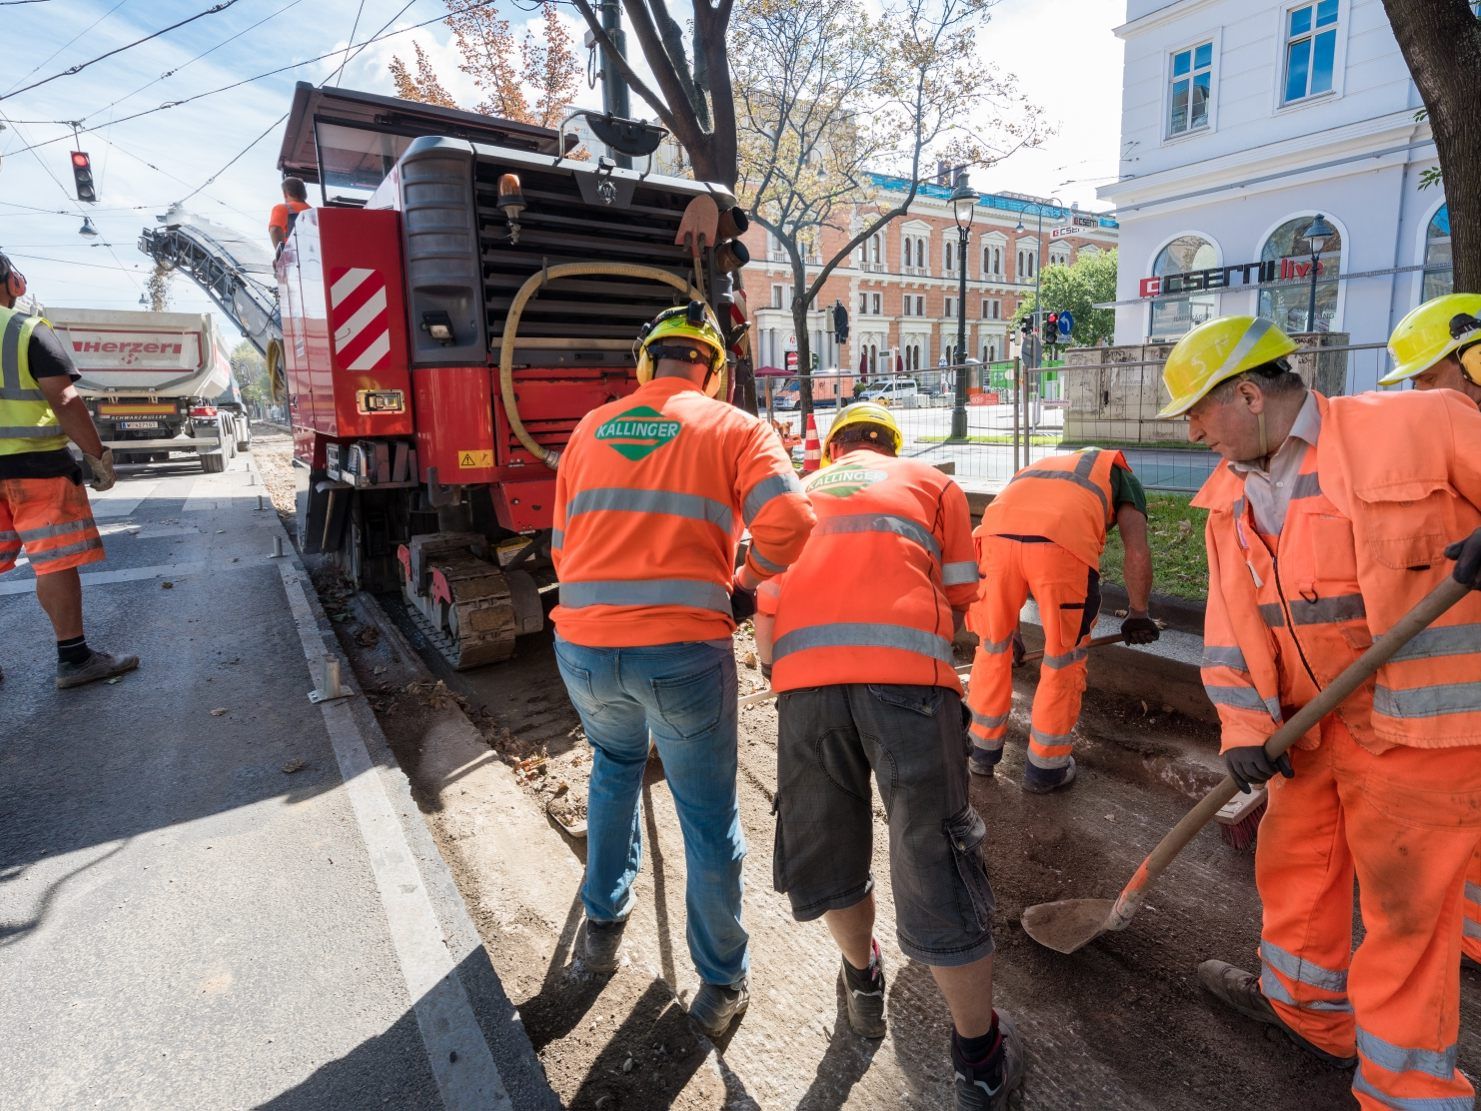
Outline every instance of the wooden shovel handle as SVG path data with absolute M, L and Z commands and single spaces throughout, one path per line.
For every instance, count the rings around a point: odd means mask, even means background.
M 1282 755 L 1299 739 L 1358 688 L 1407 643 L 1466 596 L 1470 589 L 1449 576 L 1315 697 L 1292 716 L 1265 743 L 1266 754 L 1273 760 Z M 1238 785 L 1228 776 L 1203 798 L 1152 850 L 1119 896 L 1105 928 L 1122 929 L 1137 912 L 1148 888 L 1197 834 L 1238 791 Z

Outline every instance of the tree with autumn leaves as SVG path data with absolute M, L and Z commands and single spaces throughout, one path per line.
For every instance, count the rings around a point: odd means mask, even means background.
M 541 5 L 542 28 L 539 36 L 529 30 L 517 48 L 509 21 L 502 18 L 493 4 L 470 9 L 458 0 L 445 0 L 451 12 L 445 23 L 451 29 L 461 58 L 460 71 L 470 77 L 483 97 L 471 110 L 488 115 L 550 128 L 558 127 L 577 95 L 582 67 L 569 35 L 552 3 Z M 463 108 L 448 91 L 421 46 L 414 43 L 414 57 L 410 66 L 397 55 L 389 65 L 398 97 L 451 108 Z

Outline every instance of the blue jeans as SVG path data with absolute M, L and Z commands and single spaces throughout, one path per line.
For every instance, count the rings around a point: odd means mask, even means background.
M 746 851 L 737 800 L 737 674 L 732 649 L 699 642 L 620 648 L 597 648 L 572 644 L 556 637 L 555 648 L 561 674 L 593 750 L 588 802 L 587 868 L 582 898 L 589 921 L 608 922 L 626 920 L 634 903 L 633 883 L 641 865 L 640 791 L 652 733 L 673 796 L 685 844 L 687 937 L 692 959 L 703 982 L 728 986 L 744 980 L 748 969 L 748 936 L 742 924 L 742 864 Z

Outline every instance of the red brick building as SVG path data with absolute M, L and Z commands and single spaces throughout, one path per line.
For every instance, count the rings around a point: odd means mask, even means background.
M 950 187 L 923 184 L 907 216 L 892 221 L 832 273 L 808 317 L 810 343 L 820 369 L 866 370 L 870 375 L 934 368 L 956 342 L 959 234 L 949 202 Z M 1115 249 L 1119 229 L 1110 217 L 1077 214 L 1044 203 L 1042 244 L 1038 237 L 1040 199 L 1016 194 L 984 194 L 977 207 L 967 246 L 967 352 L 986 362 L 1009 358 L 1018 350 L 1009 324 L 1022 297 L 1032 293 L 1039 265 L 1068 264 L 1085 253 Z M 791 270 L 781 247 L 755 223 L 745 238 L 753 259 L 744 274 L 753 322 L 752 350 L 758 367 L 785 367 L 786 351 L 797 349 L 791 309 Z M 872 206 L 864 205 L 852 216 L 851 233 L 825 229 L 819 262 L 809 266 L 812 275 L 863 225 Z M 834 342 L 830 311 L 838 301 L 849 313 L 849 338 L 842 346 Z M 875 175 L 882 203 L 909 187 L 903 179 Z M 1051 240 L 1052 228 L 1077 225 L 1079 233 Z

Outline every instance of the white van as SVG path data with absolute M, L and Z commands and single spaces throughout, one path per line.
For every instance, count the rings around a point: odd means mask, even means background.
M 871 384 L 861 395 L 861 400 L 876 402 L 885 405 L 900 405 L 904 407 L 914 407 L 918 402 L 920 392 L 918 383 L 911 377 L 895 377 Z

